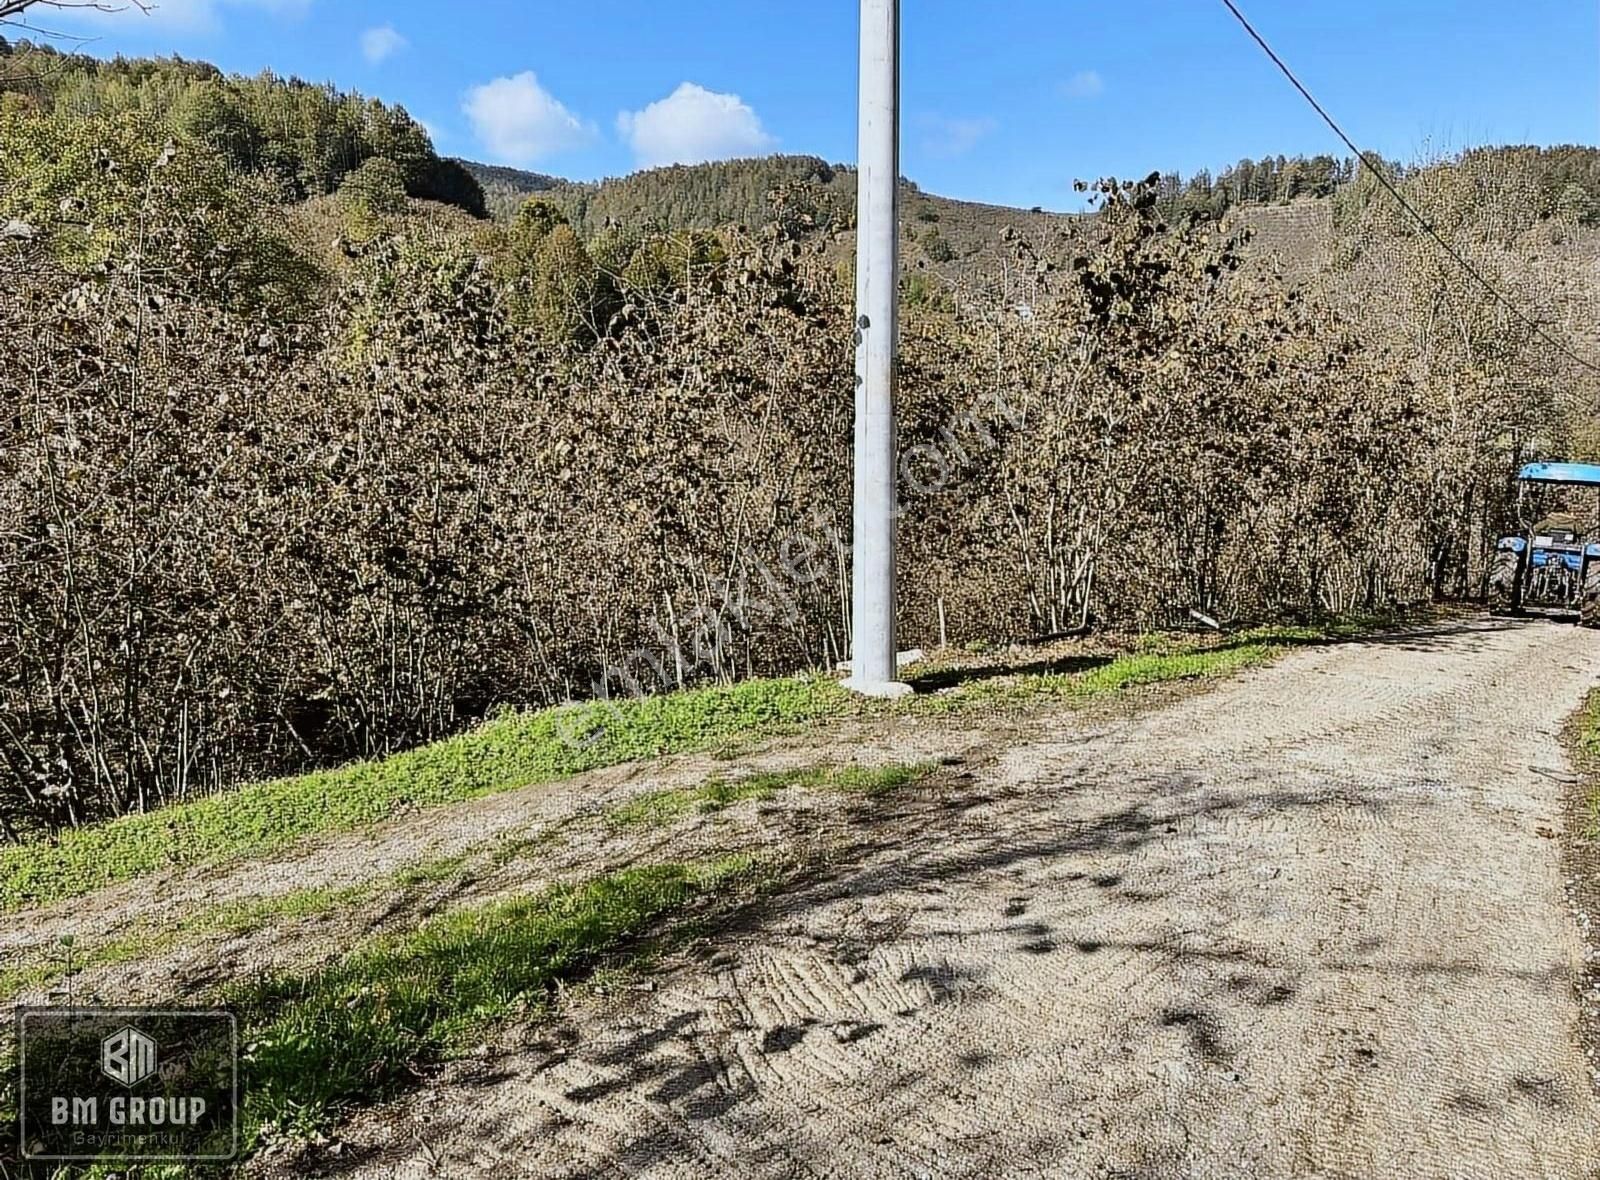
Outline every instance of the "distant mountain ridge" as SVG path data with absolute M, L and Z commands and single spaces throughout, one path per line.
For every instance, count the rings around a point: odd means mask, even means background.
M 586 237 L 601 230 L 609 220 L 656 223 L 671 229 L 709 229 L 730 224 L 758 225 L 770 217 L 769 193 L 790 184 L 813 183 L 825 189 L 837 186 L 839 175 L 849 170 L 813 156 L 777 155 L 688 165 L 672 165 L 596 181 L 575 181 L 517 169 L 462 160 L 461 164 L 480 181 L 494 215 L 509 216 L 528 196 L 543 195 L 561 208 Z

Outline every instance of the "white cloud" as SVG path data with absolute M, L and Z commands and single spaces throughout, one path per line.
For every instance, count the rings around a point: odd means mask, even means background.
M 919 121 L 924 131 L 924 148 L 930 155 L 949 158 L 963 155 L 970 151 L 983 139 L 999 129 L 998 121 L 989 117 L 967 118 L 947 118 L 936 116 L 926 116 Z
M 361 52 L 369 64 L 377 65 L 407 46 L 408 42 L 392 25 L 387 24 L 368 28 L 361 33 L 360 40 Z
M 542 87 L 533 71 L 525 71 L 514 76 L 498 78 L 469 90 L 462 105 L 480 143 L 499 161 L 525 167 L 553 154 L 583 146 L 595 138 L 595 128 L 582 120 Z
M 756 112 L 736 95 L 716 93 L 685 81 L 671 95 L 635 112 L 621 112 L 617 119 L 618 131 L 632 150 L 641 168 L 677 163 L 693 163 L 763 154 L 778 142 L 766 132 Z
M 1071 98 L 1087 99 L 1099 96 L 1104 90 L 1104 81 L 1094 69 L 1076 73 L 1064 86 L 1065 93 Z

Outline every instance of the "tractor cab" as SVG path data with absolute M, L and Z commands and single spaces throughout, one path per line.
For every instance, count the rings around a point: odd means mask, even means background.
M 1577 613 L 1584 626 L 1600 626 L 1600 533 L 1591 517 L 1565 511 L 1543 515 L 1523 535 L 1504 537 L 1498 542 L 1489 576 L 1490 609 L 1514 613 L 1526 609 Z M 1519 506 L 1530 490 L 1542 485 L 1570 488 L 1593 487 L 1600 495 L 1600 465 L 1572 463 L 1531 463 L 1519 471 Z

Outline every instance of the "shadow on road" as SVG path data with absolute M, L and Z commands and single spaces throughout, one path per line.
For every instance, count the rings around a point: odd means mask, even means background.
M 1083 1027 L 1061 1053 L 1060 1069 L 1071 1076 L 1117 1078 L 1153 1062 L 1249 1088 L 1272 1083 L 1276 1074 L 1251 1075 L 1263 1054 L 1242 1052 L 1257 1025 L 1287 1012 L 1319 1014 L 1328 977 L 1361 976 L 1428 980 L 1423 995 L 1451 980 L 1481 980 L 1484 988 L 1562 992 L 1570 983 L 1559 964 L 1532 970 L 1470 957 L 1415 959 L 1376 932 L 1297 955 L 1278 943 L 1234 937 L 1228 924 L 1194 911 L 1198 898 L 1230 912 L 1251 913 L 1266 903 L 1256 861 L 1208 864 L 1207 841 L 1251 823 L 1313 813 L 1310 833 L 1389 824 L 1440 804 L 1427 753 L 1376 789 L 1352 771 L 1294 775 L 1265 759 L 1222 783 L 1155 760 L 1162 769 L 1112 781 L 1107 770 L 1044 768 L 1000 788 L 951 767 L 920 786 L 788 820 L 828 825 L 833 841 L 825 858 L 797 867 L 768 898 L 720 914 L 714 931 L 685 966 L 693 986 L 673 988 L 678 1011 L 646 999 L 619 1019 L 568 1031 L 558 1052 L 483 1063 L 496 1076 L 518 1072 L 552 1095 L 547 1132 L 553 1142 L 575 1122 L 613 1129 L 603 1156 L 550 1160 L 538 1174 L 569 1180 L 660 1170 L 673 1161 L 706 1160 L 707 1143 L 736 1144 L 746 1174 L 842 1175 L 906 1133 L 895 1097 L 934 1071 L 945 1094 L 977 1096 L 992 1089 L 1003 1050 L 931 1043 L 912 1056 L 892 1048 L 911 1026 L 931 1042 L 953 1033 L 956 1006 L 1015 1003 L 1017 975 L 1052 971 L 1069 988 L 1115 961 L 1126 978 L 1169 981 L 1157 1004 L 1087 994 Z M 962 1159 L 1084 1160 L 1083 1132 L 1065 1110 L 1032 1126 L 993 1127 L 990 1141 L 948 1141 L 951 1174 L 981 1174 Z M 1284 639 L 1285 646 L 1380 645 L 1424 652 L 1469 652 L 1509 630 L 1549 625 L 1537 620 L 1473 616 L 1348 638 Z M 1441 1101 L 1466 1116 L 1522 1103 L 1560 1109 L 1571 1097 L 1530 1063 L 1501 1060 Z M 837 1070 L 845 1053 L 851 1085 L 875 1099 L 850 1113 L 849 1148 L 818 1130 L 804 1072 Z M 919 679 L 920 690 L 1023 672 L 1079 671 L 1109 663 L 1109 656 L 1072 656 L 1021 667 L 941 671 Z M 751 965 L 777 946 L 783 960 L 823 959 L 838 990 L 821 996 L 798 979 L 773 980 Z M 1342 1069 L 1375 1069 L 1387 1051 L 1370 1026 L 1339 1029 Z M 1188 1148 L 1181 1125 L 1169 1141 L 1152 1133 L 1138 1175 L 1176 1175 Z M 907 1006 L 892 1013 L 850 1011 L 849 991 L 868 983 L 904 990 Z M 797 1016 L 734 1000 L 747 966 L 751 985 L 795 990 Z M 488 1142 L 505 1139 L 494 1111 L 469 1109 L 457 1113 Z M 994 898 L 992 921 L 974 921 L 973 896 Z M 581 1062 L 582 1085 L 561 1081 L 572 1061 Z M 616 1101 L 623 1096 L 628 1111 L 654 1112 L 622 1123 Z M 1113 926 L 1089 920 L 1110 908 L 1118 915 Z M 1340 879 L 1359 891 L 1359 867 Z

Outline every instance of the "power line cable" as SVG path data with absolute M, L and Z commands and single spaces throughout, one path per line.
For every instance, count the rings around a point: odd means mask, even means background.
M 1529 327 L 1547 343 L 1584 368 L 1600 373 L 1600 365 L 1581 356 L 1567 344 L 1547 331 L 1541 323 L 1520 309 L 1443 237 L 1428 219 L 1413 206 L 1389 178 L 1380 158 L 1363 151 L 1319 102 L 1238 8 L 1233 0 L 1221 1 L 1250 36 L 1329 127 L 1369 170 L 1396 201 L 1455 262 L 1502 306 Z

